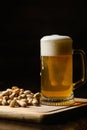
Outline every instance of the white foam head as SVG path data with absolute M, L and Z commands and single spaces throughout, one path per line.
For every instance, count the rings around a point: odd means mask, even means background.
M 49 36 L 45 36 L 40 39 L 40 48 L 41 56 L 56 56 L 60 54 L 72 54 L 72 41 L 71 37 L 67 36 L 57 35 L 47 35 Z

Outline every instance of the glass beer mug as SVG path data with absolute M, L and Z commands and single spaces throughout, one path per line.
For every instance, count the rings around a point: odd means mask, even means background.
M 41 103 L 47 105 L 70 105 L 74 103 L 74 93 L 73 91 L 76 86 L 78 86 L 82 85 L 80 84 L 85 82 L 85 55 L 83 51 L 81 50 L 73 50 L 72 47 L 72 42 L 73 44 L 72 38 L 68 36 L 55 35 L 51 35 L 49 36 L 45 36 L 41 38 L 40 43 L 40 49 L 41 67 Z M 82 78 L 78 81 L 75 83 L 73 83 L 73 54 L 75 53 L 79 53 L 81 57 L 82 67 Z

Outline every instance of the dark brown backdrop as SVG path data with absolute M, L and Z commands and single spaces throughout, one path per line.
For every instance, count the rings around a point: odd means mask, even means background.
M 35 91 L 36 86 L 39 90 L 40 84 L 40 75 L 39 77 L 40 69 L 40 51 L 39 46 L 40 42 L 40 38 L 45 35 L 54 34 L 70 35 L 73 39 L 73 47 L 83 49 L 86 53 L 87 40 L 86 42 L 87 28 L 87 18 L 86 20 L 87 13 L 86 4 L 84 0 L 52 0 L 54 1 L 46 0 L 16 0 L 16 1 L 9 2 L 11 1 L 4 2 L 4 0 L 0 5 L 0 58 L 0 89 L 3 89 L 9 87 L 13 85 L 18 85 L 21 87 L 29 88 L 30 85 Z M 33 82 L 35 86 L 32 85 L 32 81 Z

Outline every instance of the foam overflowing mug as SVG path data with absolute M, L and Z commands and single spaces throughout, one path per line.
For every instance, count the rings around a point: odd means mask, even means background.
M 75 89 L 77 85 L 81 85 L 84 81 L 85 83 L 85 55 L 83 51 L 81 50 L 73 50 L 72 45 L 73 42 L 71 37 L 67 36 L 55 35 L 48 35 L 50 36 L 45 36 L 40 39 L 40 49 L 41 67 L 41 103 L 47 105 L 70 105 L 74 103 L 74 91 L 73 93 L 74 87 Z M 73 83 L 73 54 L 75 53 L 79 53 L 81 57 L 82 67 L 82 78 L 78 81 L 75 83 Z

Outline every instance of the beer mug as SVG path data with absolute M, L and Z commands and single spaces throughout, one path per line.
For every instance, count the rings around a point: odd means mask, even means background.
M 40 39 L 40 49 L 41 67 L 41 103 L 47 105 L 70 105 L 74 103 L 74 93 L 73 91 L 76 86 L 80 86 L 81 84 L 85 82 L 85 73 L 86 69 L 85 64 L 85 54 L 83 50 L 73 50 L 72 45 L 73 41 L 71 37 L 67 36 L 57 35 L 48 35 L 50 36 L 45 36 Z M 82 66 L 82 78 L 78 81 L 75 83 L 73 83 L 73 56 L 74 52 L 76 55 L 76 53 L 80 54 L 81 58 Z

